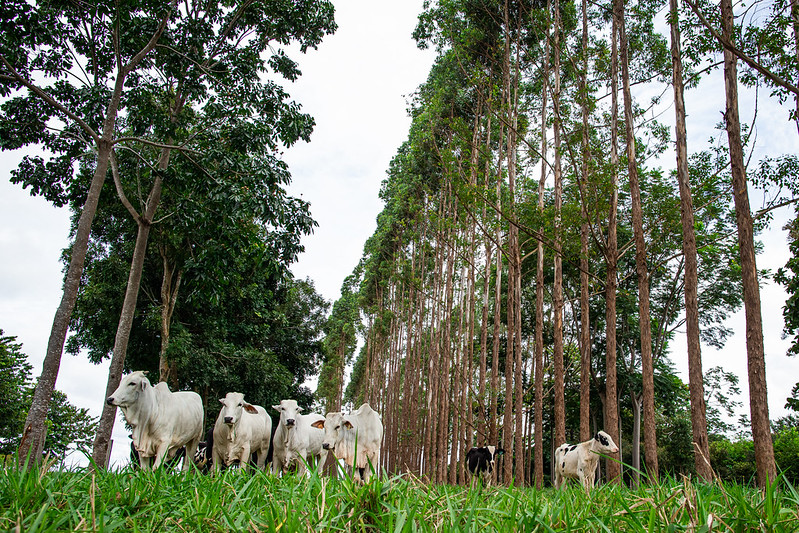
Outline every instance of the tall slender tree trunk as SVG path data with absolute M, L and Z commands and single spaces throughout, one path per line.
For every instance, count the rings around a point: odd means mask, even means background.
M 587 75 L 588 77 L 588 11 L 587 0 L 582 0 L 582 63 L 583 71 L 580 77 L 580 87 L 582 94 L 581 110 L 582 120 L 581 151 L 581 177 L 580 181 L 581 203 L 581 219 L 580 288 L 580 352 L 581 356 L 580 399 L 580 441 L 590 440 L 590 390 L 591 368 L 591 354 L 589 266 L 589 222 L 585 194 L 586 185 L 588 181 L 590 152 L 589 147 L 589 120 Z
M 760 299 L 754 244 L 753 223 L 749 202 L 738 111 L 737 60 L 731 51 L 724 48 L 724 67 L 726 98 L 726 111 L 725 116 L 731 162 L 732 179 L 743 283 L 746 324 L 746 337 L 751 419 L 758 483 L 762 488 L 776 479 L 776 469 L 769 417 Z M 731 0 L 721 0 L 723 35 L 731 43 L 734 38 L 734 16 Z
M 565 428 L 565 396 L 563 322 L 563 289 L 561 229 L 563 187 L 560 150 L 561 150 L 560 83 L 560 0 L 555 0 L 553 8 L 554 14 L 553 48 L 552 52 L 554 81 L 552 95 L 554 122 L 554 200 L 555 204 L 554 243 L 553 322 L 554 329 L 553 352 L 554 382 L 554 444 L 556 448 L 566 441 Z
M 74 242 L 70 252 L 70 261 L 65 278 L 62 298 L 54 318 L 41 374 L 35 388 L 31 406 L 25 421 L 23 435 L 18 452 L 19 461 L 24 464 L 30 457 L 30 462 L 38 462 L 41 457 L 47 430 L 45 423 L 60 366 L 61 357 L 72 313 L 75 306 L 89 241 L 91 226 L 99 202 L 100 192 L 107 173 L 110 155 L 112 148 L 110 140 L 113 129 L 113 120 L 107 120 L 103 140 L 99 145 L 97 165 L 79 220 Z
M 618 430 L 619 425 L 618 408 L 617 375 L 616 362 L 617 358 L 616 317 L 617 266 L 618 258 L 617 225 L 619 164 L 618 145 L 618 51 L 617 43 L 618 37 L 617 17 L 613 16 L 612 35 L 611 94 L 612 98 L 611 123 L 611 159 L 612 175 L 611 200 L 609 208 L 606 259 L 606 282 L 605 287 L 606 309 L 606 360 L 605 407 L 605 430 L 618 445 L 619 441 Z M 617 480 L 621 475 L 620 465 L 613 461 L 608 461 L 606 470 L 609 480 Z
M 105 397 L 110 397 L 119 385 L 124 367 L 127 347 L 133 322 L 151 225 L 161 197 L 162 185 L 161 177 L 157 176 L 147 202 L 145 214 L 137 219 L 138 231 L 127 285 L 111 360 Z M 108 450 L 116 413 L 116 406 L 104 403 L 95 438 L 92 457 L 95 468 L 102 468 L 106 465 Z M 162 171 L 168 166 L 169 154 L 167 150 L 159 165 Z
M 643 409 L 647 462 L 651 460 L 657 463 L 656 427 L 654 401 L 654 372 L 653 368 L 650 305 L 649 274 L 646 260 L 647 252 L 644 234 L 641 192 L 637 164 L 636 145 L 630 84 L 628 42 L 626 31 L 624 0 L 615 0 L 619 29 L 621 75 L 623 84 L 627 159 L 632 206 L 632 216 L 636 254 L 636 268 L 638 280 L 638 300 L 642 371 Z M 633 450 L 640 451 L 640 443 L 634 443 Z
M 712 479 L 707 428 L 700 336 L 698 300 L 698 269 L 696 240 L 694 228 L 694 217 L 688 165 L 686 119 L 679 22 L 679 12 L 677 0 L 670 0 L 671 22 L 671 46 L 676 124 L 676 144 L 677 174 L 681 203 L 681 215 L 683 238 L 683 253 L 685 260 L 684 283 L 684 294 L 686 314 L 686 334 L 689 372 L 689 390 L 693 439 L 695 448 L 694 463 L 697 474 L 707 482 Z M 647 454 L 647 468 L 651 477 L 657 476 L 657 462 L 653 466 Z
M 480 416 L 478 430 L 478 446 L 486 445 L 488 437 L 488 409 L 489 401 L 486 395 L 488 336 L 488 318 L 490 291 L 490 279 L 493 251 L 493 246 L 490 239 L 485 237 L 485 262 L 483 286 L 480 364 L 478 389 Z M 492 118 L 489 110 L 487 120 L 485 145 L 486 153 L 490 155 Z M 484 177 L 486 190 L 489 186 L 490 166 L 491 158 L 486 156 Z M 483 220 L 487 220 L 487 208 L 483 206 Z
M 539 489 L 543 487 L 544 454 L 543 423 L 543 391 L 544 373 L 543 354 L 544 350 L 543 341 L 544 317 L 544 250 L 543 241 L 544 227 L 540 226 L 539 231 L 540 235 L 537 245 L 535 340 L 534 374 L 535 418 L 535 448 L 534 452 L 535 486 Z M 544 195 L 547 172 L 546 156 L 548 147 L 547 136 L 547 106 L 550 46 L 549 41 L 549 27 L 547 26 L 547 35 L 544 45 L 544 52 L 541 96 L 542 100 L 541 115 L 541 173 L 538 186 L 538 207 L 539 213 L 543 214 L 544 208 Z
M 176 367 L 170 364 L 167 358 L 167 351 L 170 340 L 171 323 L 182 278 L 183 271 L 169 260 L 165 248 L 160 247 L 163 269 L 161 292 L 161 344 L 159 352 L 159 380 L 169 383 L 172 388 L 177 387 L 177 380 Z

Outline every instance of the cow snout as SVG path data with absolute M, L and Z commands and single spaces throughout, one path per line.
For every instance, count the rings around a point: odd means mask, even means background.
M 109 405 L 114 405 L 114 399 L 113 397 L 109 397 L 106 399 L 106 403 Z
M 233 417 L 227 416 L 225 417 L 224 418 L 224 423 L 227 424 L 232 424 L 233 422 Z
M 325 443 L 322 444 L 322 448 L 326 450 L 329 450 L 330 448 L 330 444 L 325 442 Z
M 286 422 L 286 426 L 291 427 L 293 427 L 295 424 L 295 419 L 287 419 Z

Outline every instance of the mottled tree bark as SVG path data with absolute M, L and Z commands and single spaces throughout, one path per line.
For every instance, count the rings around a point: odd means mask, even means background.
M 671 22 L 671 46 L 674 94 L 676 120 L 675 124 L 676 138 L 677 176 L 681 202 L 681 215 L 683 238 L 683 253 L 685 260 L 684 285 L 684 295 L 686 315 L 686 333 L 689 375 L 689 391 L 693 437 L 695 452 L 694 464 L 698 476 L 709 482 L 712 478 L 709 450 L 703 380 L 698 303 L 698 269 L 696 240 L 694 228 L 694 218 L 688 165 L 686 119 L 680 37 L 677 0 L 670 0 Z M 657 475 L 657 463 L 651 464 L 647 449 L 647 468 L 651 477 Z
M 726 111 L 725 116 L 731 162 L 732 179 L 743 283 L 750 404 L 750 413 L 758 481 L 759 486 L 763 487 L 776 479 L 776 468 L 769 422 L 760 297 L 756 264 L 753 231 L 753 223 L 749 201 L 738 110 L 737 71 L 737 61 L 732 52 L 724 48 L 724 66 L 726 101 Z M 723 34 L 728 41 L 732 43 L 734 18 L 731 0 L 721 0 Z

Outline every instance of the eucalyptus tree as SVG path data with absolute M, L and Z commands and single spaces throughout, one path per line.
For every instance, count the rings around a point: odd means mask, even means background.
M 750 410 L 757 468 L 758 484 L 763 487 L 776 479 L 776 468 L 768 414 L 768 398 L 766 382 L 760 295 L 755 255 L 752 215 L 749 202 L 738 106 L 738 91 L 737 60 L 732 51 L 725 47 L 724 62 L 726 106 L 725 119 L 728 137 L 734 199 L 740 251 L 746 316 L 747 360 L 749 380 Z M 726 41 L 733 42 L 734 16 L 731 0 L 721 0 L 722 35 Z
M 318 398 L 324 399 L 326 412 L 340 411 L 342 407 L 342 398 L 344 390 L 344 375 L 345 367 L 352 362 L 357 345 L 357 335 L 362 330 L 358 288 L 361 278 L 359 265 L 352 274 L 345 279 L 342 285 L 340 298 L 334 302 L 331 314 L 325 325 L 324 350 L 324 357 L 319 376 L 319 380 L 316 393 Z
M 709 444 L 707 434 L 706 409 L 704 393 L 699 322 L 697 247 L 694 226 L 694 210 L 688 164 L 688 157 L 682 56 L 679 12 L 677 0 L 670 0 L 670 29 L 674 99 L 675 103 L 676 175 L 680 191 L 683 244 L 683 253 L 685 260 L 685 286 L 684 290 L 691 412 L 691 419 L 694 441 L 700 453 L 695 453 L 695 468 L 698 475 L 709 481 L 711 466 L 704 458 L 709 458 Z M 651 469 L 657 471 L 656 462 Z M 647 467 L 651 462 L 647 459 Z

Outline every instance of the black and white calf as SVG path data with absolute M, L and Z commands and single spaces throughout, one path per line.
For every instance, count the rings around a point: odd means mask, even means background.
M 600 454 L 613 454 L 618 453 L 619 449 L 608 434 L 600 430 L 593 439 L 574 445 L 562 444 L 555 452 L 554 487 L 561 488 L 567 478 L 579 479 L 582 486 L 588 491 L 595 486 L 595 477 Z
M 491 445 L 483 447 L 474 447 L 469 450 L 466 455 L 466 466 L 472 477 L 472 481 L 481 475 L 489 484 L 490 482 L 496 457 L 504 453 L 504 449 Z

